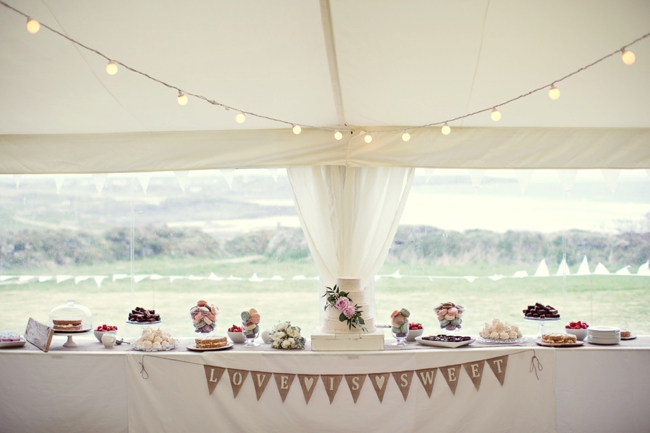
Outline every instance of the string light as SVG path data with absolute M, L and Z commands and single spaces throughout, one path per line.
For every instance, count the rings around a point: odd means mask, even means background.
M 298 135 L 299 134 L 301 133 L 301 129 L 300 125 L 294 125 L 292 129 L 294 134 Z
M 372 142 L 372 138 L 371 134 L 367 133 L 366 133 L 364 137 L 364 141 L 367 143 L 371 143 Z
M 450 126 L 446 123 L 442 126 L 441 131 L 443 135 L 449 135 L 451 131 L 451 130 Z
M 27 31 L 31 34 L 35 34 L 39 31 L 41 26 L 39 22 L 33 19 L 28 19 L 26 25 Z
M 560 96 L 560 90 L 556 88 L 554 84 L 553 84 L 549 90 L 548 94 L 550 99 L 553 100 L 557 100 Z
M 405 131 L 404 131 L 402 135 L 402 139 L 404 142 L 408 142 L 409 141 L 411 137 L 409 132 Z
M 501 118 L 501 113 L 495 108 L 494 107 L 491 113 L 491 119 L 496 122 L 498 122 Z
M 182 106 L 186 105 L 188 103 L 188 99 L 186 95 L 181 91 L 179 89 L 179 94 L 177 99 L 178 103 Z
M 649 32 L 626 44 L 624 48 L 616 50 L 553 81 L 549 93 L 549 97 L 554 100 L 559 98 L 560 92 L 554 85 L 584 71 L 613 56 L 620 53 L 625 64 L 630 65 L 635 62 L 635 54 L 627 48 L 650 36 Z M 41 26 L 74 44 L 104 58 L 110 63 L 114 63 L 110 58 L 101 52 L 80 42 L 57 30 L 33 19 L 23 12 L 8 4 L 4 1 L 0 0 L 0 5 L 17 13 L 27 19 L 27 29 L 29 33 L 34 34 L 38 32 Z M 443 131 L 447 131 L 445 135 L 449 134 L 451 130 L 448 123 L 474 116 L 492 110 L 488 108 L 484 108 L 479 110 L 441 121 L 413 126 L 409 129 L 429 128 L 444 123 Z M 116 62 L 126 69 L 165 86 L 179 91 L 179 103 L 181 103 L 181 94 L 187 101 L 187 96 L 177 87 L 121 62 Z M 199 94 L 189 93 L 188 94 L 213 105 L 240 112 L 236 117 L 237 123 L 243 123 L 245 119 L 244 111 Z M 498 107 L 506 105 L 548 88 L 547 84 L 499 103 Z M 288 125 L 295 125 L 294 123 L 286 120 L 252 112 L 247 112 L 252 116 Z M 333 131 L 330 127 L 304 125 L 314 129 Z M 335 140 L 339 140 L 343 137 L 339 130 L 334 130 Z M 383 133 L 405 131 L 398 129 L 386 130 Z M 367 132 L 366 138 L 372 139 Z M 496 110 L 493 105 L 492 114 Z M 107 64 L 107 73 L 110 73 Z
M 635 60 L 635 55 L 633 52 L 623 48 L 622 53 L 622 60 L 626 65 L 630 65 L 634 64 Z
M 106 72 L 110 75 L 114 75 L 118 72 L 118 68 L 116 64 L 112 61 L 108 63 L 106 67 Z

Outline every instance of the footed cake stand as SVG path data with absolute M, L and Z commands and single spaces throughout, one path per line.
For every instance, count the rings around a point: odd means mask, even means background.
M 537 322 L 539 323 L 537 339 L 541 339 L 542 334 L 546 333 L 545 332 L 545 322 L 557 322 L 561 320 L 561 318 L 544 318 L 544 319 L 528 317 L 524 317 L 524 320 Z
M 90 328 L 79 331 L 54 331 L 54 335 L 61 336 L 65 336 L 67 337 L 67 341 L 63 344 L 63 347 L 70 348 L 78 347 L 76 346 L 78 345 L 74 342 L 73 337 L 77 335 L 87 333 L 91 331 L 91 328 Z

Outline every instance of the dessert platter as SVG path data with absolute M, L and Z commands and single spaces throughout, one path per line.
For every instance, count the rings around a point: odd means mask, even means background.
M 632 335 L 630 331 L 624 328 L 621 328 L 620 331 L 620 339 L 623 340 L 633 340 L 637 338 L 637 336 L 636 335 Z
M 484 327 L 479 334 L 477 342 L 481 344 L 514 345 L 525 343 L 526 339 L 522 334 L 517 326 L 508 324 L 507 322 L 504 323 L 495 317 L 490 325 L 486 323 Z
M 149 326 L 142 331 L 142 334 L 132 345 L 133 350 L 140 351 L 150 352 L 167 351 L 175 349 L 178 345 L 178 341 L 172 337 L 170 333 L 164 331 L 159 328 L 155 330 Z
M 574 347 L 581 346 L 585 343 L 582 341 L 578 341 L 576 336 L 571 334 L 555 333 L 546 333 L 541 335 L 541 339 L 536 340 L 536 344 L 541 346 L 556 347 Z
M 0 332 L 0 349 L 9 348 L 21 347 L 25 345 L 26 340 L 18 334 L 14 332 L 8 331 Z
M 129 313 L 126 323 L 133 325 L 150 325 L 163 323 L 160 314 L 156 314 L 155 310 L 151 310 L 145 309 L 141 307 L 137 307 Z
M 415 337 L 415 341 L 416 341 L 420 344 L 427 346 L 447 348 L 457 348 L 470 345 L 477 340 L 469 336 L 460 336 L 439 334 L 435 336 Z
M 77 347 L 77 345 L 72 338 L 77 335 L 87 333 L 91 331 L 91 327 L 85 327 L 82 323 L 82 319 L 52 319 L 53 324 L 52 327 L 55 335 L 63 336 L 67 337 L 67 341 L 63 345 L 63 347 L 70 348 Z
M 538 340 L 545 332 L 545 322 L 551 322 L 560 321 L 561 319 L 560 315 L 557 309 L 549 305 L 544 305 L 538 302 L 533 305 L 528 305 L 526 309 L 523 310 L 524 320 L 539 322 L 538 335 L 537 334 Z
M 199 352 L 210 351 L 226 350 L 230 349 L 235 346 L 233 342 L 227 341 L 227 337 L 217 337 L 210 339 L 195 339 L 195 346 L 188 346 L 186 350 Z

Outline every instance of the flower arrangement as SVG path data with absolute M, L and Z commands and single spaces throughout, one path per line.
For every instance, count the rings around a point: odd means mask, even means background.
M 290 322 L 281 322 L 273 327 L 269 335 L 272 347 L 278 349 L 284 349 L 288 350 L 295 349 L 304 349 L 306 340 L 300 335 L 301 328 L 297 326 L 293 326 Z
M 349 297 L 347 292 L 340 291 L 340 290 L 336 284 L 333 288 L 326 287 L 326 293 L 322 296 L 326 298 L 325 311 L 328 308 L 336 308 L 340 311 L 339 320 L 342 322 L 347 321 L 348 327 L 351 331 L 352 328 L 360 327 L 365 332 L 367 332 L 362 314 L 361 306 L 353 305 L 352 301 Z

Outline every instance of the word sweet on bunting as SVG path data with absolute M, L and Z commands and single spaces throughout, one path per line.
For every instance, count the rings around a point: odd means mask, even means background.
M 279 394 L 284 402 L 297 376 L 306 404 L 308 404 L 320 378 L 331 405 L 334 400 L 340 385 L 344 378 L 350 391 L 355 405 L 367 378 L 371 384 L 381 404 L 390 378 L 394 380 L 405 401 L 406 401 L 415 375 L 430 398 L 433 390 L 437 373 L 440 372 L 454 396 L 461 376 L 464 369 L 477 391 L 479 391 L 486 362 L 500 384 L 504 386 L 509 354 L 498 357 L 468 362 L 463 364 L 449 365 L 432 368 L 391 372 L 360 374 L 300 374 L 242 370 L 209 365 L 203 365 L 209 394 L 211 395 L 227 369 L 233 395 L 236 399 L 249 374 L 253 382 L 257 400 L 261 398 L 271 378 L 275 380 Z

